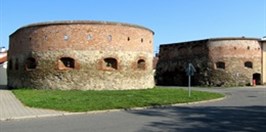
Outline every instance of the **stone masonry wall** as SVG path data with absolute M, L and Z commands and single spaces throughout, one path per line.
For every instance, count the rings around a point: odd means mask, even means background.
M 194 66 L 196 70 L 195 74 L 192 78 L 192 84 L 195 85 L 200 85 L 205 83 L 206 78 L 206 74 L 208 67 L 208 48 L 204 39 L 203 41 L 193 42 L 181 44 L 177 44 L 161 45 L 160 49 L 160 53 L 159 60 L 157 65 L 156 74 L 156 78 L 157 84 L 162 85 L 187 85 L 188 83 L 186 72 L 186 69 L 188 65 L 188 63 L 192 63 Z
M 40 89 L 62 89 L 67 90 L 71 89 L 90 90 L 141 89 L 150 88 L 154 87 L 154 81 L 152 68 L 153 50 L 153 31 L 133 25 L 117 23 L 87 22 L 73 22 L 41 24 L 27 26 L 18 30 L 10 36 L 10 47 L 8 59 L 12 61 L 8 69 L 8 85 L 15 88 L 24 87 L 30 87 Z M 30 57 L 36 59 L 36 68 L 32 69 L 27 69 L 26 63 Z M 111 59 L 116 61 L 116 64 L 112 63 L 111 65 L 115 65 L 115 68 L 109 67 L 105 59 Z M 68 59 L 70 69 L 65 63 L 60 60 L 63 58 Z
M 157 64 L 156 79 L 157 83 L 161 85 L 187 85 L 188 80 L 185 71 L 188 63 L 192 63 L 196 70 L 195 74 L 192 77 L 192 85 L 199 85 L 222 86 L 237 86 L 248 85 L 252 84 L 252 80 L 256 79 L 257 84 L 259 84 L 261 80 L 261 47 L 260 43 L 257 39 L 239 38 L 222 38 L 220 39 L 210 39 L 195 41 L 174 44 L 162 45 L 160 47 L 160 53 L 158 65 Z

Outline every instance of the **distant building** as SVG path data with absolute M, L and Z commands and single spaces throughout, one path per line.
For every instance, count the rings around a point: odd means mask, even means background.
M 6 71 L 7 67 L 7 52 L 3 46 L 0 51 L 0 85 L 7 85 L 7 75 Z
M 250 85 L 256 82 L 256 84 L 262 84 L 266 83 L 266 41 L 262 39 L 240 37 L 242 38 L 213 38 L 201 40 L 184 42 L 178 43 L 166 44 L 160 45 L 159 60 L 157 65 L 156 76 L 156 80 L 159 85 L 187 85 L 188 80 L 185 71 L 188 65 L 188 63 L 192 63 L 196 69 L 196 73 L 192 77 L 192 84 L 195 85 L 222 86 L 233 86 Z

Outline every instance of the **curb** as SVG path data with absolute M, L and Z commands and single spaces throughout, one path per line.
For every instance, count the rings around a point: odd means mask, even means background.
M 171 106 L 176 106 L 189 105 L 196 104 L 207 103 L 219 101 L 223 100 L 227 98 L 226 94 L 224 97 L 210 100 L 206 100 L 193 102 L 185 103 L 174 104 Z
M 25 116 L 16 117 L 0 118 L 0 121 L 20 120 L 25 119 L 37 118 L 52 117 L 57 117 L 73 115 L 91 114 L 96 114 L 112 112 L 126 111 L 137 110 L 142 110 L 149 109 L 160 108 L 175 107 L 188 105 L 204 103 L 214 102 L 223 100 L 227 98 L 227 96 L 223 96 L 225 97 L 209 100 L 200 101 L 185 103 L 172 104 L 166 105 L 151 106 L 143 107 L 138 107 L 122 109 L 118 109 L 102 110 L 95 111 L 79 112 L 69 112 L 54 114 L 35 115 Z
M 138 107 L 126 109 L 122 109 L 125 111 L 132 110 L 140 110 L 145 109 L 160 108 L 175 107 L 179 106 L 183 106 L 196 104 L 207 103 L 219 101 L 223 100 L 227 98 L 226 94 L 225 96 L 220 98 L 208 100 L 199 101 L 184 103 L 171 104 L 167 105 L 152 106 L 144 107 Z

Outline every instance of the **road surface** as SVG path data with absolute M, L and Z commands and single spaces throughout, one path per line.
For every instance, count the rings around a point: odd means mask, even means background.
M 135 110 L 112 112 L 93 114 L 73 115 L 69 116 L 53 117 L 40 118 L 20 120 L 0 121 L 0 132 L 144 132 L 177 132 L 175 131 L 182 132 L 228 131 L 255 132 L 262 132 L 266 130 L 266 88 L 254 88 L 237 88 L 215 89 L 202 89 L 209 91 L 217 91 L 226 94 L 227 98 L 221 101 L 199 104 L 188 105 L 182 106 L 161 108 L 157 108 L 141 110 Z

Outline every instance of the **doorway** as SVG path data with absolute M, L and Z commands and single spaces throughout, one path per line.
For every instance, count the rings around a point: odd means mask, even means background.
M 255 80 L 256 81 L 256 85 L 260 85 L 261 83 L 261 74 L 257 73 L 254 73 L 253 76 L 252 80 Z

